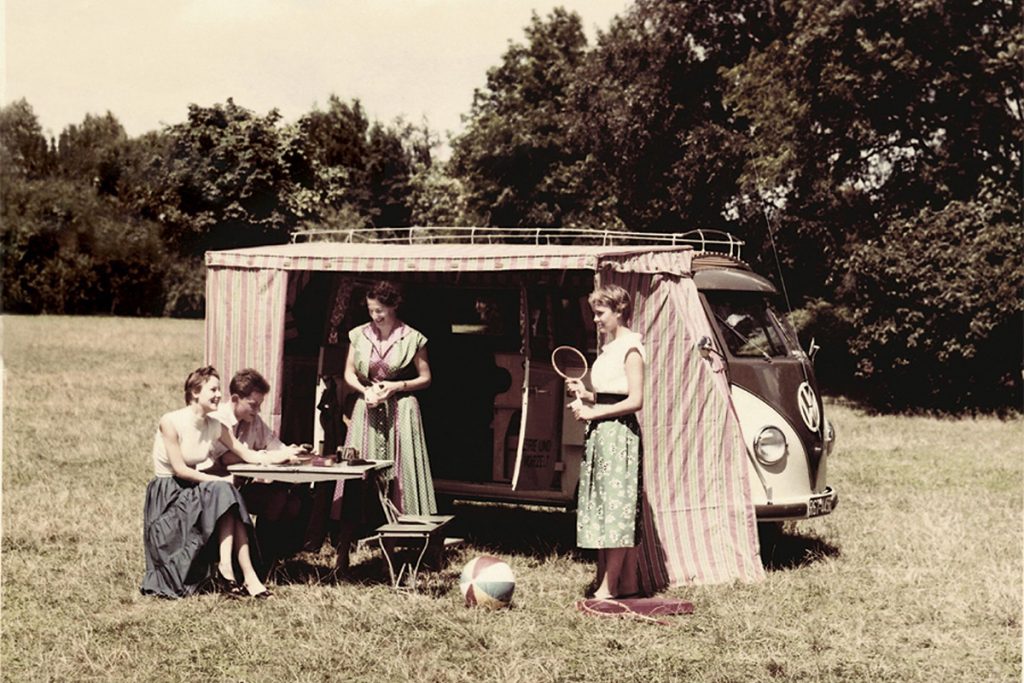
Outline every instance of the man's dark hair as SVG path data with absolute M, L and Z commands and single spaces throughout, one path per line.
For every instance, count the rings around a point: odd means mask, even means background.
M 263 394 L 268 394 L 270 387 L 268 381 L 257 371 L 250 368 L 246 368 L 235 373 L 230 382 L 229 387 L 230 395 L 236 395 L 242 398 L 247 398 L 252 394 L 257 392 Z

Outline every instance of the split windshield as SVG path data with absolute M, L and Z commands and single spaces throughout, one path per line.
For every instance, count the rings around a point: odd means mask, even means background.
M 795 333 L 783 317 L 774 310 L 768 298 L 763 294 L 755 292 L 727 291 L 704 291 L 725 342 L 733 357 L 764 357 L 771 358 L 788 356 L 793 352 L 799 352 L 799 346 Z

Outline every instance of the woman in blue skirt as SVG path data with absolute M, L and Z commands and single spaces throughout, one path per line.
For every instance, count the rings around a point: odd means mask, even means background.
M 191 595 L 210 575 L 221 590 L 236 596 L 269 597 L 270 593 L 253 568 L 249 550 L 250 519 L 240 492 L 234 487 L 231 475 L 217 476 L 201 471 L 199 465 L 208 465 L 228 449 L 253 464 L 271 464 L 291 461 L 293 453 L 288 450 L 265 453 L 253 452 L 237 440 L 231 431 L 211 415 L 221 399 L 220 379 L 215 369 L 208 366 L 192 371 L 185 383 L 185 407 L 162 415 L 154 441 L 153 458 L 155 477 L 147 487 L 144 514 L 144 537 L 146 568 L 141 587 L 142 594 L 173 598 Z M 243 582 L 237 582 L 236 567 L 241 571 Z
M 580 547 L 597 549 L 598 557 L 595 598 L 635 597 L 640 594 L 635 550 L 639 518 L 640 498 L 641 437 L 636 412 L 642 409 L 645 355 L 641 337 L 627 327 L 631 310 L 630 296 L 618 285 L 606 285 L 595 290 L 589 298 L 597 329 L 603 336 L 604 344 L 591 370 L 591 392 L 578 380 L 568 382 L 568 389 L 586 403 L 573 406 L 575 418 L 587 422 L 584 460 L 581 465 L 577 521 L 577 542 Z

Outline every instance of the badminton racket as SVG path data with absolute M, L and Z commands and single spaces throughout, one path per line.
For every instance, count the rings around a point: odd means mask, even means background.
M 563 345 L 554 349 L 551 355 L 551 361 L 554 371 L 565 380 L 582 380 L 589 368 L 586 358 L 579 350 L 573 347 Z M 582 406 L 582 400 L 577 396 L 570 406 Z

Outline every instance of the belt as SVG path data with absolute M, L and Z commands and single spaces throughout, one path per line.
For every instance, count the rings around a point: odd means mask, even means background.
M 600 404 L 612 404 L 617 403 L 629 397 L 625 394 L 601 393 L 595 393 L 595 403 Z

